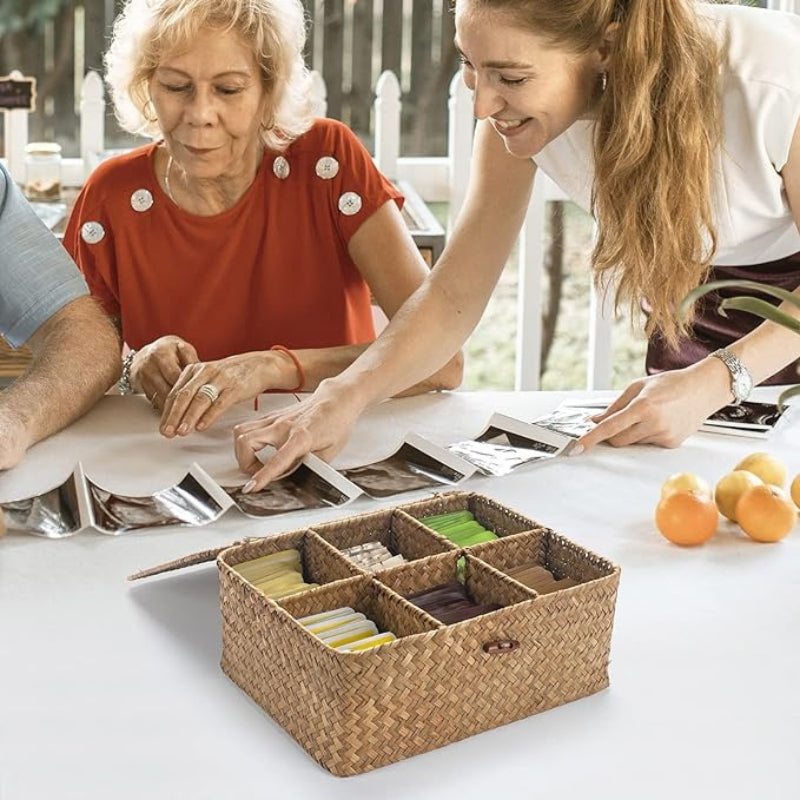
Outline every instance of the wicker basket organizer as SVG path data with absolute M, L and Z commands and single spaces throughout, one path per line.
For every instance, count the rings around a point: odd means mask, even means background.
M 424 501 L 232 546 L 218 553 L 223 629 L 222 669 L 324 767 L 339 777 L 358 774 L 597 692 L 608 686 L 608 662 L 619 569 L 612 563 L 486 497 L 468 493 L 450 493 Z M 350 654 L 330 648 L 297 622 L 298 618 L 345 606 L 361 611 L 381 629 L 394 632 L 398 639 L 373 649 Z M 320 586 L 273 602 L 235 571 L 237 564 L 287 548 L 300 549 L 304 577 Z M 411 594 L 459 579 L 472 601 L 501 605 L 498 610 L 447 626 L 405 598 Z M 417 521 L 422 516 L 468 508 L 502 538 L 461 550 Z M 351 562 L 340 549 L 376 539 L 407 558 L 407 563 L 371 575 Z M 541 596 L 504 572 L 523 561 L 545 565 L 556 577 L 570 576 L 578 585 Z

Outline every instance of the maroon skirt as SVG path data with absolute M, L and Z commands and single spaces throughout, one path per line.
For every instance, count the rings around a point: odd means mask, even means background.
M 690 336 L 680 338 L 676 349 L 671 349 L 659 334 L 654 334 L 647 345 L 646 368 L 648 374 L 682 368 L 699 361 L 715 350 L 729 345 L 751 331 L 763 322 L 762 318 L 737 310 L 727 311 L 728 317 L 717 312 L 721 300 L 746 293 L 734 287 L 711 292 L 698 301 Z M 712 267 L 708 280 L 755 280 L 790 291 L 800 286 L 800 252 L 788 257 L 759 265 Z M 796 384 L 799 380 L 800 358 L 761 383 L 763 384 Z M 763 294 L 753 294 L 775 305 L 780 303 L 779 299 Z M 649 311 L 649 305 L 644 301 L 642 306 L 646 316 Z

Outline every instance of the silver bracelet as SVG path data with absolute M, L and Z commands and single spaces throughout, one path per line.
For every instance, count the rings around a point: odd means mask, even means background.
M 136 354 L 137 350 L 130 350 L 128 354 L 122 359 L 122 363 L 121 376 L 118 382 L 118 387 L 120 394 L 125 395 L 134 393 L 131 381 L 131 371 L 133 360 Z

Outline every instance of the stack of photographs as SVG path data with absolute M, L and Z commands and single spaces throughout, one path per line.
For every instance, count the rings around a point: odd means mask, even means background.
M 286 513 L 342 506 L 361 496 L 380 499 L 411 491 L 451 488 L 478 472 L 488 476 L 504 476 L 521 467 L 544 463 L 572 451 L 576 439 L 595 427 L 591 418 L 607 407 L 608 399 L 600 403 L 566 403 L 529 423 L 501 414 L 493 414 L 483 431 L 474 438 L 441 447 L 415 434 L 409 434 L 390 456 L 369 464 L 337 470 L 315 456 L 308 454 L 295 469 L 257 492 L 243 493 L 243 485 L 220 485 L 195 463 L 182 479 L 174 485 L 142 497 L 111 492 L 86 476 L 81 465 L 61 484 L 38 495 L 0 503 L 8 528 L 51 538 L 66 538 L 90 527 L 111 536 L 141 529 L 179 525 L 198 526 L 214 522 L 233 506 L 251 518 L 263 518 Z M 717 433 L 763 438 L 771 434 L 786 414 L 772 403 L 746 402 L 736 406 L 726 406 L 706 421 L 701 430 Z
M 178 483 L 149 495 L 136 496 L 110 491 L 87 477 L 80 462 L 64 482 L 37 495 L 0 503 L 8 528 L 48 538 L 64 538 L 91 528 L 108 535 L 118 535 L 137 530 L 178 525 L 199 526 L 216 521 L 230 508 L 235 507 L 250 518 L 263 518 L 286 513 L 341 506 L 363 495 L 382 498 L 413 490 L 451 487 L 473 474 L 475 467 L 413 433 L 407 437 L 393 454 L 377 462 L 339 472 L 314 455 L 307 455 L 295 469 L 257 492 L 243 493 L 243 484 L 221 486 L 196 463 Z

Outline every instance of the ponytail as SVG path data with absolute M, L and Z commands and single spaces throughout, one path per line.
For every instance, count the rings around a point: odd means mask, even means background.
M 644 297 L 652 309 L 645 329 L 649 336 L 658 330 L 672 347 L 686 330 L 689 322 L 676 320 L 676 308 L 684 296 L 707 277 L 717 238 L 712 211 L 712 192 L 715 156 L 721 136 L 718 47 L 711 32 L 703 30 L 692 8 L 683 0 L 630 0 L 618 4 L 619 19 L 605 94 L 599 104 L 594 146 L 596 171 L 592 203 L 599 233 L 593 255 L 594 278 L 601 287 L 617 283 L 616 305 L 627 304 L 634 314 Z

